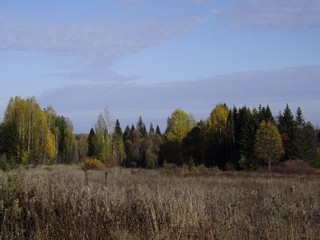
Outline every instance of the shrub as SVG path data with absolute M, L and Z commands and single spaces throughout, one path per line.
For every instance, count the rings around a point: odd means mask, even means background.
M 0 170 L 7 171 L 11 170 L 10 169 L 10 167 L 6 160 L 5 160 L 2 158 L 0 158 Z
M 98 160 L 96 159 L 88 159 L 83 162 L 82 169 L 85 170 L 104 170 L 106 168 L 105 165 Z
M 272 171 L 274 173 L 293 174 L 318 174 L 318 171 L 314 168 L 310 167 L 307 163 L 301 160 L 289 160 L 287 161 L 286 161 L 277 165 L 273 166 Z
M 154 169 L 157 168 L 158 164 L 158 162 L 157 155 L 151 152 L 149 148 L 146 152 L 146 157 L 145 162 L 146 168 L 150 169 Z

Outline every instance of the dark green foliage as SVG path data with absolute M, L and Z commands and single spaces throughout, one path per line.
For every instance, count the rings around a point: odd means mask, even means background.
M 17 127 L 11 122 L 7 122 L 9 123 L 4 123 L 0 125 L 0 153 L 6 155 L 6 162 L 7 160 L 9 164 L 14 164 L 16 160 L 15 156 L 18 154 L 17 151 L 18 147 L 20 143 L 19 135 L 17 129 Z
M 303 160 L 307 162 L 310 166 L 316 167 L 320 167 L 320 158 L 319 153 L 317 150 L 317 140 L 316 131 L 310 122 L 309 122 L 304 125 L 304 126 L 299 136 L 300 137 L 298 149 L 298 157 Z
M 95 148 L 95 136 L 96 136 L 95 132 L 93 128 L 91 128 L 90 131 L 88 138 L 88 156 L 92 157 L 93 156 L 94 156 L 96 151 Z
M 139 116 L 139 121 L 138 119 L 137 125 L 136 127 L 138 131 L 139 131 L 145 136 L 147 133 L 146 127 L 144 121 L 143 121 L 141 116 Z
M 122 131 L 119 120 L 117 118 L 115 126 L 114 131 L 115 134 L 123 136 L 122 135 Z
M 156 154 L 152 153 L 150 149 L 149 148 L 146 152 L 145 167 L 148 169 L 153 169 L 157 168 L 158 164 L 158 158 Z
M 9 171 L 10 170 L 10 166 L 6 160 L 2 157 L 0 157 L 0 170 L 5 171 Z
M 283 113 L 280 113 L 278 117 L 278 128 L 281 135 L 285 151 L 284 160 L 292 159 L 296 158 L 297 154 L 296 142 L 297 138 L 297 132 L 298 130 L 295 122 L 294 117 L 288 104 L 287 104 L 285 109 L 284 109 Z
M 188 159 L 192 158 L 194 162 L 195 165 L 198 165 L 205 164 L 206 143 L 207 139 L 205 133 L 198 125 L 191 130 L 183 141 L 183 153 L 184 159 Z
M 155 133 L 155 130 L 152 123 L 150 123 L 149 134 Z
M 235 147 L 236 163 L 236 167 L 242 169 L 250 169 L 255 168 L 256 164 L 255 162 L 254 149 L 254 144 L 256 131 L 258 127 L 258 123 L 257 120 L 253 114 L 250 109 L 245 106 L 238 110 L 238 113 L 234 110 L 235 140 Z
M 297 110 L 295 119 L 296 125 L 300 130 L 303 129 L 303 128 L 306 124 L 302 111 L 300 107 L 298 107 Z
M 126 139 L 130 139 L 131 137 L 131 130 L 129 126 L 126 126 L 125 130 L 123 134 L 123 138 L 124 142 Z
M 159 126 L 157 125 L 156 129 L 156 133 L 160 136 L 162 136 L 162 134 Z
M 73 127 L 71 121 L 63 116 L 57 116 L 55 118 L 56 135 L 58 146 L 57 163 L 66 163 L 77 162 L 78 160 L 75 138 L 75 137 L 73 133 Z
M 262 121 L 269 122 L 273 122 L 274 124 L 274 119 L 270 108 L 268 104 L 266 107 L 261 107 L 263 106 L 259 105 L 258 110 L 258 117 L 257 115 L 259 123 L 261 123 Z

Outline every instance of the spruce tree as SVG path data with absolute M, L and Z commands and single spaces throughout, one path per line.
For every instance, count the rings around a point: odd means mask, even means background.
M 122 131 L 119 120 L 117 118 L 114 130 L 114 133 L 122 136 Z
M 278 117 L 278 128 L 281 135 L 284 146 L 285 152 L 283 160 L 293 159 L 297 157 L 296 140 L 297 142 L 297 128 L 294 117 L 288 104 L 287 104 L 285 109 L 284 110 L 282 114 L 281 111 Z
M 163 136 L 162 135 L 159 125 L 157 125 L 156 130 L 156 134 L 158 134 L 159 136 Z
M 150 123 L 149 134 L 151 134 L 155 133 L 155 130 L 152 123 Z
M 91 128 L 88 138 L 88 156 L 92 157 L 93 156 L 94 156 L 96 151 L 95 148 L 95 139 L 96 135 L 94 130 L 95 129 Z
M 147 133 L 146 127 L 144 122 L 143 121 L 141 116 L 139 116 L 139 121 L 138 119 L 137 125 L 136 127 L 138 131 L 139 131 L 145 136 Z

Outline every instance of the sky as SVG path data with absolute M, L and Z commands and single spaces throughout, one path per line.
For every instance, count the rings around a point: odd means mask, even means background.
M 197 120 L 205 120 L 217 103 L 225 103 L 230 107 L 241 107 L 245 105 L 251 108 L 269 104 L 275 117 L 288 103 L 294 114 L 297 107 L 301 107 L 306 120 L 318 127 L 320 122 L 320 0 L 102 0 L 0 0 L 0 116 L 3 116 L 10 98 L 15 96 L 28 97 L 34 96 L 42 108 L 52 106 L 58 114 L 70 118 L 76 133 L 88 133 L 95 124 L 99 114 L 107 109 L 113 119 L 119 119 L 122 127 L 136 123 L 140 115 L 148 127 L 151 121 L 154 126 L 159 125 L 163 132 L 166 126 L 166 120 L 176 108 L 181 108 L 187 112 L 192 113 Z

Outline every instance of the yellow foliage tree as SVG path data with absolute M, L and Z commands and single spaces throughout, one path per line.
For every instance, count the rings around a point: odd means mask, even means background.
M 221 133 L 223 131 L 227 128 L 227 123 L 229 112 L 229 110 L 226 104 L 222 104 L 223 103 L 216 105 L 216 106 L 212 111 L 209 118 L 208 118 L 207 122 L 209 126 L 209 130 L 210 128 L 212 131 Z
M 269 171 L 271 168 L 271 163 L 280 159 L 280 158 L 284 153 L 284 149 L 280 133 L 279 133 L 278 129 L 272 122 L 268 122 L 262 121 L 260 124 L 255 137 L 255 153 L 258 158 L 262 160 L 267 162 L 269 167 Z
M 52 159 L 55 154 L 55 149 L 54 138 L 48 126 L 47 116 L 36 101 L 34 97 L 25 99 L 18 97 L 11 98 L 7 107 L 5 114 L 4 122 L 15 127 L 17 131 L 18 139 L 16 149 L 16 158 L 19 163 L 30 164 L 34 164 L 43 163 L 47 158 Z

